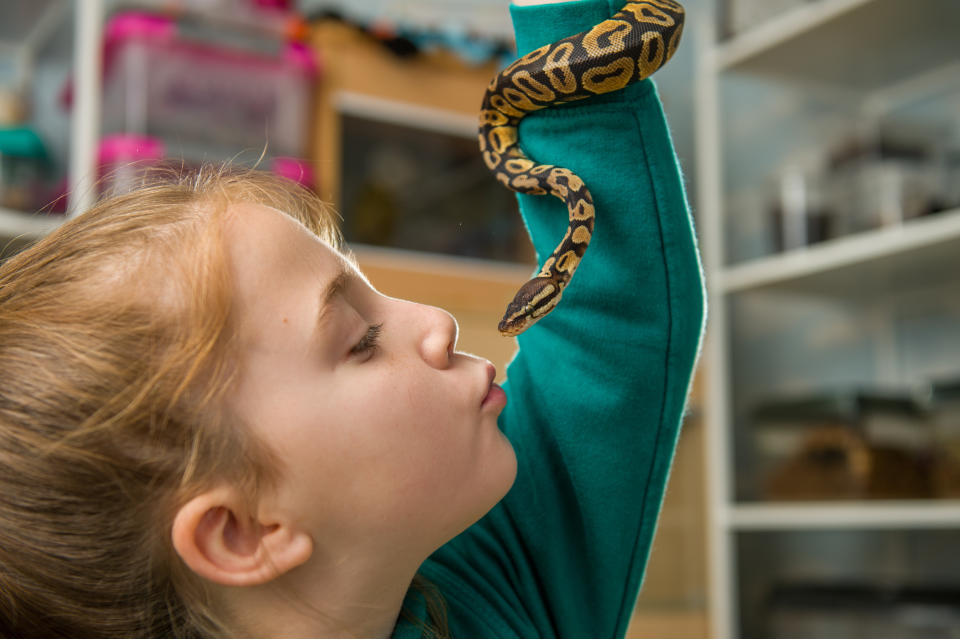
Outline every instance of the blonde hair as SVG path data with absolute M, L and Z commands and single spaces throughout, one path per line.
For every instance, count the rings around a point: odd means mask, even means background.
M 280 461 L 227 411 L 224 396 L 235 376 L 230 275 L 221 229 L 227 204 L 241 202 L 264 204 L 288 213 L 337 250 L 342 246 L 334 213 L 312 193 L 286 180 L 255 170 L 206 167 L 193 173 L 153 173 L 137 191 L 108 198 L 0 266 L 0 636 L 33 637 L 217 638 L 230 636 L 201 581 L 177 558 L 168 533 L 175 509 L 192 495 L 225 479 L 241 487 L 252 501 L 276 478 Z M 424 627 L 439 637 L 448 633 L 425 622 Z

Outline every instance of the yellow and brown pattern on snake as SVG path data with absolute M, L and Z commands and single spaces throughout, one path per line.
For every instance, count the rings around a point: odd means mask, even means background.
M 681 36 L 685 14 L 682 6 L 673 0 L 648 0 L 640 2 L 629 2 L 615 15 L 584 32 L 536 49 L 514 62 L 491 81 L 481 107 L 479 133 L 480 150 L 486 164 L 504 186 L 518 192 L 537 195 L 551 194 L 565 202 L 569 213 L 569 224 L 566 235 L 535 276 L 521 287 L 507 309 L 498 327 L 503 336 L 517 335 L 551 311 L 557 304 L 586 250 L 593 232 L 595 212 L 592 196 L 582 180 L 568 169 L 536 162 L 525 155 L 518 143 L 518 123 L 528 113 L 552 106 L 618 90 L 651 75 L 672 57 Z

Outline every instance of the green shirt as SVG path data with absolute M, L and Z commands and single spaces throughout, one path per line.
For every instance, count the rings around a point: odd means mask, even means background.
M 564 637 L 578 639 L 623 637 L 632 614 L 652 541 L 705 323 L 705 295 L 695 236 L 678 164 L 654 83 L 648 79 L 615 93 L 536 112 L 520 122 L 520 144 L 533 159 L 569 168 L 584 180 L 596 202 L 596 223 L 592 241 L 558 308 L 519 337 L 520 350 L 506 370 L 508 402 L 498 422 L 518 456 L 518 477 L 507 496 L 477 523 L 436 551 L 423 565 L 420 571 L 440 588 L 446 602 L 452 634 L 456 639 Z M 511 8 L 519 54 L 584 30 L 614 14 L 623 4 L 617 0 L 583 0 L 578 2 Z M 565 205 L 555 197 L 519 195 L 520 209 L 541 263 L 563 236 L 568 222 Z M 419 637 L 418 629 L 400 622 L 393 637 L 404 639 Z M 410 595 L 410 611 L 424 617 L 423 602 Z

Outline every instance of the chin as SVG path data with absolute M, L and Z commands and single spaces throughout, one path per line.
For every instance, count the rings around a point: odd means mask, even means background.
M 517 475 L 517 460 L 512 446 L 504 437 L 504 449 L 501 454 L 487 464 L 483 487 L 472 500 L 474 506 L 466 519 L 451 536 L 455 536 L 484 517 L 491 510 L 506 496 L 513 485 Z
M 504 452 L 503 459 L 497 461 L 502 463 L 502 468 L 498 469 L 496 487 L 491 491 L 493 499 L 487 508 L 484 514 L 491 509 L 505 497 L 515 482 L 518 470 L 518 464 L 515 452 L 512 445 L 505 436 L 503 438 L 506 450 Z

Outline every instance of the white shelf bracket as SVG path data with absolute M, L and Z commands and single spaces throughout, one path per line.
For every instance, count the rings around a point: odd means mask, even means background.
M 74 59 L 76 64 L 69 164 L 68 217 L 73 217 L 91 207 L 95 201 L 97 172 L 96 152 L 100 133 L 100 121 L 102 66 L 102 38 L 104 7 L 103 0 L 78 0 L 75 7 L 75 44 Z

